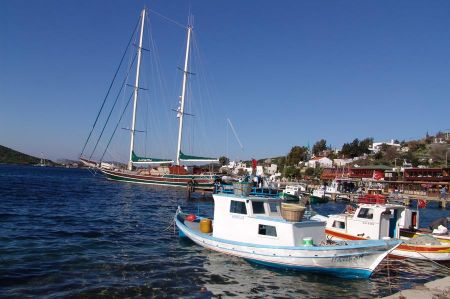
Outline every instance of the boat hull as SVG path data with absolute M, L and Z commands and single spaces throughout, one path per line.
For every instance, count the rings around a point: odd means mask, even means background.
M 357 242 L 353 245 L 345 246 L 267 246 L 249 243 L 238 242 L 216 238 L 210 234 L 202 233 L 187 226 L 184 219 L 178 214 L 175 217 L 176 224 L 180 231 L 180 236 L 184 236 L 190 239 L 197 244 L 208 249 L 235 256 L 240 257 L 254 263 L 276 268 L 295 270 L 321 272 L 347 278 L 369 278 L 377 266 L 388 253 L 392 249 L 399 243 L 395 241 L 373 241 Z
M 404 237 L 411 238 L 417 237 L 425 235 L 429 235 L 429 233 L 425 233 L 418 231 L 414 231 L 403 229 L 400 232 L 400 236 Z M 432 234 L 432 236 L 442 243 L 449 243 L 450 246 L 450 235 L 448 234 L 441 235 L 437 234 Z
M 422 245 L 402 243 L 394 250 L 390 253 L 393 257 L 400 258 L 411 258 L 425 260 L 430 260 L 447 262 L 450 261 L 450 244 L 434 245 Z M 356 236 L 337 231 L 326 227 L 325 231 L 328 237 L 333 238 L 333 240 L 366 240 L 368 239 L 358 236 Z
M 141 175 L 120 171 L 100 169 L 107 179 L 132 183 L 143 184 L 166 186 L 177 187 L 191 187 L 197 190 L 214 191 L 214 184 L 217 177 L 213 175 L 178 175 L 174 174 L 160 175 Z
M 322 203 L 327 203 L 329 200 L 329 198 L 324 196 L 322 197 L 315 196 L 311 195 L 309 198 L 309 200 L 311 204 Z

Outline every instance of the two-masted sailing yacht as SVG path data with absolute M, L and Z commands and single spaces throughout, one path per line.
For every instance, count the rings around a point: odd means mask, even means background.
M 176 160 L 144 157 L 137 156 L 134 149 L 136 126 L 136 112 L 139 93 L 141 59 L 143 47 L 144 24 L 147 12 L 144 7 L 140 17 L 140 33 L 136 56 L 137 57 L 136 72 L 133 96 L 133 107 L 130 134 L 130 143 L 129 158 L 127 169 L 120 169 L 113 167 L 109 164 L 101 161 L 97 162 L 82 157 L 84 148 L 80 157 L 80 159 L 86 166 L 98 168 L 108 179 L 135 183 L 181 187 L 191 187 L 202 190 L 213 190 L 217 176 L 209 172 L 203 173 L 190 173 L 187 168 L 181 165 L 182 161 L 191 162 L 199 162 L 203 163 L 212 162 L 217 162 L 217 159 L 197 156 L 187 155 L 182 152 L 183 123 L 185 104 L 186 89 L 189 72 L 188 69 L 190 46 L 192 30 L 192 25 L 187 25 L 187 40 L 183 72 L 182 89 L 180 99 L 180 105 L 176 111 L 179 121 Z M 155 167 L 141 168 L 135 168 L 146 164 L 155 165 Z

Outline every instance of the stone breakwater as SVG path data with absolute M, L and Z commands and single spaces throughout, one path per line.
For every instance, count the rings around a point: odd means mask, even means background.
M 443 299 L 450 298 L 450 276 L 444 277 L 446 278 L 439 279 L 426 283 L 422 286 L 417 286 L 412 289 L 403 290 L 395 294 L 382 298 L 385 299 L 429 299 L 427 298 L 434 299 Z

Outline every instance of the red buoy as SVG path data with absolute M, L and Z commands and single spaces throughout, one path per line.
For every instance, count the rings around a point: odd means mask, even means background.
M 191 222 L 196 220 L 196 215 L 194 214 L 190 214 L 186 216 L 185 219 L 186 220 Z

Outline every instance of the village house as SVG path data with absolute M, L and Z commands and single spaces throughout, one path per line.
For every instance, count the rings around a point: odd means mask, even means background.
M 380 152 L 383 145 L 391 146 L 396 147 L 398 148 L 396 149 L 400 149 L 401 145 L 399 143 L 395 143 L 393 139 L 389 142 L 374 142 L 372 145 L 372 147 L 367 148 L 374 153 L 374 154 Z
M 334 159 L 333 162 L 334 166 L 338 167 L 342 167 L 347 165 L 353 162 L 355 160 L 351 159 Z
M 312 168 L 320 167 L 325 168 L 327 168 L 332 167 L 333 163 L 334 162 L 330 159 L 326 157 L 316 156 L 318 157 L 313 156 L 313 158 L 307 162 L 306 161 L 306 166 Z

